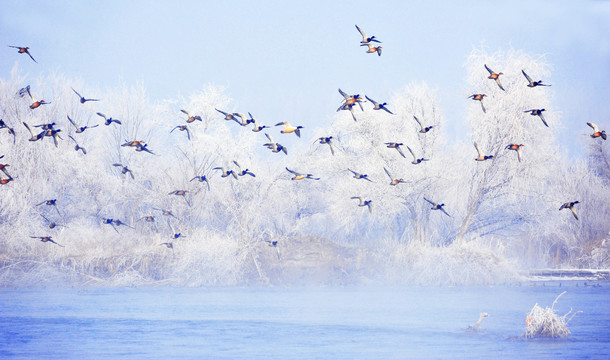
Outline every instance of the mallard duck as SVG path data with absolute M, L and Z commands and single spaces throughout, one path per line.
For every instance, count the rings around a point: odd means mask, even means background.
M 332 156 L 333 155 L 335 154 L 334 149 L 334 144 L 332 140 L 333 138 L 333 136 L 328 136 L 330 137 L 321 137 L 316 140 L 317 141 L 321 144 L 328 144 L 330 148 L 331 152 Z
M 233 176 L 234 179 L 238 179 L 237 175 L 236 174 L 233 170 L 225 170 L 225 168 L 223 167 L 216 167 L 212 169 L 215 170 L 221 170 L 222 174 L 221 177 L 226 178 L 224 177 Z
M 155 210 L 161 211 L 162 215 L 166 216 L 170 216 L 176 218 L 177 218 L 173 213 L 171 210 L 156 208 L 153 207 L 154 211 Z M 170 194 L 172 194 L 171 192 Z
M 30 133 L 31 135 L 31 139 L 30 137 L 29 141 L 35 141 L 43 139 L 46 131 L 43 131 L 39 133 L 36 135 L 34 135 L 27 123 L 23 122 L 23 124 Z
M 115 231 L 115 232 L 119 233 L 114 223 L 114 219 L 110 218 L 101 218 L 102 222 L 102 224 L 106 224 L 111 226 Z
M 202 118 L 199 116 L 198 115 L 192 116 L 185 110 L 181 109 L 180 111 L 187 115 L 188 119 L 186 121 L 187 123 L 191 123 L 197 120 L 200 121 L 202 121 Z
M 149 153 L 153 155 L 155 155 L 152 151 L 147 148 L 148 146 L 148 144 L 139 144 L 135 146 L 135 151 L 138 152 L 145 152 Z
M 277 153 L 281 151 L 282 151 L 287 155 L 288 153 L 287 148 L 282 145 L 278 143 L 275 143 L 273 139 L 269 134 L 265 133 L 265 135 L 271 143 L 266 143 L 262 145 L 272 150 L 272 152 Z
M 446 205 L 444 203 L 440 204 L 433 202 L 424 197 L 424 200 L 428 202 L 434 207 L 430 208 L 433 210 L 440 210 L 445 214 L 450 217 L 451 217 L 445 210 L 443 207 Z
M 192 206 L 186 197 L 186 194 L 190 191 L 184 190 L 174 190 L 167 194 L 170 195 L 182 196 L 182 197 L 185 201 L 190 208 Z
M 293 126 L 287 121 L 283 121 L 285 122 L 280 122 L 275 125 L 276 126 L 284 126 L 284 129 L 279 132 L 284 133 L 292 133 L 294 132 L 299 138 L 300 136 L 300 129 L 304 128 L 302 127 L 304 126 Z
M 348 172 L 349 171 L 354 174 L 353 178 L 358 179 L 362 179 L 366 180 L 370 182 L 372 182 L 373 181 L 369 179 L 367 174 L 361 174 L 352 170 L 348 168 Z
M 61 139 L 61 137 L 59 137 L 59 133 L 63 130 L 59 129 L 49 129 L 44 131 L 44 136 L 52 137 L 54 141 L 55 146 L 58 147 L 58 139 Z
M 113 219 L 113 224 L 117 226 L 126 226 L 133 229 L 133 227 L 132 227 L 118 219 Z
M 251 123 L 253 122 L 253 120 L 248 118 L 247 116 L 241 113 L 235 113 L 233 114 L 241 120 L 239 120 L 235 117 L 233 120 L 241 126 L 246 126 Z
M 386 144 L 387 148 L 392 148 L 397 150 L 400 155 L 404 158 L 406 158 L 401 148 L 399 147 L 403 145 L 403 143 L 392 142 L 388 142 L 384 144 Z
M 275 248 L 278 258 L 278 260 L 281 260 L 280 252 L 278 246 L 278 241 L 276 240 L 270 241 L 272 240 L 265 240 L 269 247 L 271 247 Z
M 173 243 L 171 242 L 167 242 L 159 244 L 162 246 L 168 247 L 167 248 L 172 250 L 173 253 L 174 250 Z
M 59 244 L 52 239 L 52 237 L 48 236 L 41 237 L 39 236 L 30 236 L 31 238 L 40 239 L 41 242 L 50 242 L 55 244 L 61 247 L 65 247 L 63 245 Z
M 413 158 L 413 161 L 411 163 L 416 165 L 421 163 L 423 161 L 429 161 L 429 159 L 421 158 L 417 158 L 412 150 L 408 145 L 407 148 L 411 154 Z
M 25 47 L 15 46 L 8 45 L 9 47 L 18 49 L 18 53 L 20 54 L 24 54 L 24 53 L 28 55 L 36 64 L 38 62 L 34 59 L 29 51 L 29 47 Z
M 481 106 L 484 113 L 486 113 L 486 110 L 483 103 L 483 99 L 488 95 L 485 94 L 474 94 L 468 97 L 469 98 L 476 101 L 480 101 Z
M 521 148 L 525 145 L 521 144 L 508 144 L 505 149 L 513 150 L 517 152 L 518 160 L 520 162 L 522 161 L 522 157 Z
M 224 115 L 224 120 L 235 120 L 235 114 L 229 113 L 216 109 L 214 109 Z
M 113 119 L 112 117 L 105 117 L 107 116 L 102 113 L 98 112 L 96 114 L 104 119 L 104 125 L 108 126 L 112 124 L 113 122 L 118 124 L 120 125 L 122 124 L 120 120 Z
M 344 101 L 341 106 L 337 109 L 337 111 L 341 110 L 351 110 L 351 106 L 349 106 L 349 105 L 353 105 L 357 103 L 360 107 L 363 112 L 364 110 L 362 104 L 363 100 L 361 96 L 358 94 L 350 95 L 346 93 L 339 88 L 338 90 L 340 94 L 344 97 Z
M 381 56 L 382 50 L 382 46 L 375 46 L 369 43 L 370 44 L 363 44 L 360 46 L 368 46 L 368 51 L 367 49 L 366 53 L 378 53 L 378 56 Z
M 129 141 L 125 140 L 125 143 L 122 144 L 121 147 L 135 147 L 141 145 L 145 145 L 145 141 L 141 140 L 137 140 Z
M 474 142 L 475 149 L 477 150 L 478 156 L 478 157 L 474 159 L 477 161 L 483 161 L 491 159 L 495 159 L 493 155 L 484 155 L 480 148 L 476 142 Z
M 388 176 L 391 180 L 391 181 L 390 185 L 394 186 L 405 182 L 402 178 L 398 179 L 393 177 L 389 171 L 384 167 L 384 170 Z
M 564 209 L 570 209 L 572 213 L 576 220 L 578 220 L 578 215 L 577 217 L 576 209 L 573 207 L 577 204 L 581 202 L 577 201 L 574 201 L 572 202 L 568 202 L 563 204 L 559 209 L 560 211 Z
M 81 150 L 84 155 L 86 155 L 86 149 L 80 146 L 79 145 L 75 139 L 70 135 L 69 136 L 69 137 L 75 144 L 74 150 L 77 151 Z
M 527 86 L 532 88 L 538 86 L 552 86 L 550 85 L 542 84 L 542 80 L 537 81 L 533 81 L 532 78 L 525 73 L 523 69 L 522 71 L 523 75 L 524 75 L 528 82 L 528 84 Z
M 6 168 L 10 166 L 9 164 L 0 164 L 0 171 L 1 171 L 9 177 L 7 178 L 12 178 L 12 177 L 8 172 Z M 0 159 L 4 157 L 4 155 L 3 154 L 0 158 Z
M 418 124 L 420 128 L 419 132 L 422 133 L 426 133 L 430 131 L 430 130 L 435 127 L 433 125 L 425 127 L 423 125 L 419 119 L 414 115 L 413 116 L 413 117 Z
M 80 103 L 83 104 L 88 101 L 99 101 L 99 99 L 87 99 L 79 94 L 76 90 L 72 88 L 72 89 L 74 92 L 80 99 Z
M 239 170 L 237 173 L 238 176 L 242 176 L 249 175 L 253 177 L 257 177 L 256 176 L 254 173 L 250 172 L 247 168 L 243 170 L 242 169 L 238 162 L 234 161 L 232 162 L 237 166 Z
M 604 130 L 600 131 L 597 125 L 593 123 L 589 122 L 587 122 L 587 125 L 593 129 L 594 133 L 590 135 L 592 137 L 590 138 L 595 138 L 600 137 L 604 140 L 608 139 L 607 138 L 606 131 Z
M 368 207 L 369 213 L 372 213 L 372 209 L 371 206 L 372 200 L 365 200 L 361 197 L 351 197 L 351 199 L 355 199 L 359 200 L 359 202 L 358 206 L 361 207 Z
M 36 206 L 46 205 L 49 206 L 53 206 L 56 210 L 59 216 L 60 215 L 61 217 L 61 214 L 58 209 L 56 203 L 56 199 L 49 199 L 51 200 L 46 200 L 42 202 L 35 205 Z
M 192 181 L 196 180 L 200 182 L 206 182 L 209 191 L 210 189 L 210 187 L 209 182 L 206 176 L 207 175 L 200 175 L 202 176 L 197 176 L 193 177 L 190 181 Z
M 44 100 L 39 100 L 37 101 L 36 101 L 30 105 L 30 109 L 35 109 L 41 106 L 42 105 L 51 104 L 51 102 L 47 102 Z
M 180 131 L 186 131 L 188 140 L 190 140 L 190 132 L 187 126 L 188 125 L 177 125 L 179 126 L 175 126 L 170 132 L 170 133 L 177 129 Z
M 50 229 L 54 229 L 54 228 L 59 226 L 60 227 L 66 227 L 67 229 L 67 226 L 59 224 L 56 223 L 48 219 L 48 218 L 41 214 L 41 217 L 47 222 L 48 226 Z
M 505 90 L 500 82 L 499 77 L 501 75 L 503 75 L 503 73 L 496 73 L 489 68 L 486 64 L 484 64 L 485 68 L 490 74 L 491 75 L 487 78 L 490 79 L 495 80 L 495 81 L 501 90 L 505 91 Z
M 355 26 L 361 35 L 363 39 L 361 42 L 361 44 L 367 44 L 371 42 L 375 42 L 380 43 L 382 42 L 376 39 L 375 40 L 375 36 L 368 37 L 364 31 L 356 25 Z
M 125 166 L 120 163 L 114 163 L 113 166 L 117 167 L 121 167 L 121 173 L 124 175 L 128 173 L 132 178 L 133 179 L 135 180 L 135 178 L 132 171 Z
M 98 124 L 97 124 L 93 126 L 78 126 L 67 114 L 67 117 L 69 121 L 76 129 L 75 133 L 83 133 L 86 129 L 98 127 L 100 125 Z
M 365 95 L 365 98 L 371 102 L 374 106 L 373 110 L 383 110 L 389 113 L 390 114 L 395 115 L 386 107 L 384 106 L 388 104 L 386 102 L 382 103 L 379 103 Z
M 248 113 L 251 119 L 251 123 L 253 123 L 253 127 L 252 131 L 255 132 L 259 132 L 265 128 L 269 128 L 268 126 L 264 125 L 259 125 L 255 118 L 249 113 Z
M 316 180 L 320 180 L 320 178 L 316 178 L 312 175 L 314 174 L 305 174 L 297 172 L 286 167 L 286 170 L 291 173 L 295 175 L 290 179 L 293 180 L 300 180 L 307 179 Z
M 523 112 L 528 113 L 528 112 L 533 116 L 539 116 L 543 123 L 546 127 L 549 127 L 542 113 L 543 111 L 544 113 L 545 109 L 529 109 L 531 110 L 526 110 Z

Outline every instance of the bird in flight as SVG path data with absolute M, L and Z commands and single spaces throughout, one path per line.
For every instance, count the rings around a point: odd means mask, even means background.
M 83 104 L 88 101 L 99 101 L 99 99 L 88 99 L 80 95 L 76 90 L 72 88 L 72 89 L 76 95 L 80 98 L 80 103 Z
M 18 49 L 18 53 L 21 54 L 26 53 L 36 64 L 37 62 L 32 56 L 29 51 L 29 47 L 11 46 L 10 44 L 9 47 Z
M 355 25 L 355 26 L 361 35 L 363 39 L 362 38 L 361 44 L 365 45 L 371 43 L 369 42 L 374 42 L 381 43 L 381 41 L 377 40 L 375 37 L 375 36 L 368 37 L 366 33 L 357 25 Z

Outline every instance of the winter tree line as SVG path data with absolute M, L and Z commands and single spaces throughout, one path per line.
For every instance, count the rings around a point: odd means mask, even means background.
M 297 118 L 291 124 L 305 126 L 300 135 L 280 133 L 279 119 L 255 119 L 268 127 L 259 132 L 225 119 L 217 110 L 256 115 L 256 109 L 236 109 L 222 88 L 211 84 L 189 97 L 152 102 L 140 86 L 128 86 L 92 95 L 87 84 L 54 73 L 42 79 L 27 79 L 15 68 L 10 79 L 0 79 L 0 117 L 16 134 L 0 128 L 0 164 L 7 164 L 12 181 L 0 186 L 0 284 L 22 285 L 64 281 L 79 284 L 123 284 L 165 282 L 181 285 L 225 285 L 266 282 L 304 263 L 313 243 L 333 248 L 337 256 L 351 256 L 349 265 L 337 265 L 347 282 L 492 283 L 516 280 L 518 269 L 546 267 L 608 268 L 610 173 L 607 141 L 592 137 L 587 122 L 607 127 L 606 119 L 563 119 L 557 105 L 552 102 L 553 87 L 528 87 L 522 69 L 535 79 L 549 79 L 550 71 L 544 60 L 515 50 L 489 54 L 476 49 L 466 61 L 466 83 L 462 96 L 468 105 L 466 138 L 450 143 L 445 127 L 453 118 L 439 111 L 435 90 L 424 83 L 407 85 L 386 102 L 393 114 L 374 110 L 370 101 L 354 107 L 355 122 L 349 111 L 338 111 L 332 122 L 315 129 Z M 566 147 L 555 138 L 565 121 L 582 121 L 582 133 L 574 135 L 574 145 L 587 148 L 586 159 L 568 159 Z M 57 147 L 51 136 L 35 142 L 23 123 L 31 126 L 54 122 L 60 130 Z M 238 170 L 235 162 L 257 176 L 222 177 L 217 167 Z M 31 102 L 16 93 L 29 84 L 32 96 L 50 103 L 30 110 Z M 272 152 L 263 145 L 270 142 L 265 133 L 288 149 L 288 154 Z M 144 140 L 148 152 L 121 145 L 133 140 Z M 501 90 L 483 65 L 502 73 Z M 321 178 L 296 181 L 287 169 Z M 559 210 L 561 204 L 576 201 L 577 220 L 569 210 Z M 102 101 L 81 103 L 72 89 Z M 474 141 L 491 159 L 478 162 Z M 332 136 L 334 153 L 317 139 Z M 547 127 L 539 117 L 524 110 L 543 109 Z M 67 116 L 80 126 L 100 126 L 78 133 Z M 121 121 L 107 126 L 97 112 Z M 508 144 L 522 144 L 520 160 Z M 475 94 L 486 94 L 482 105 L 468 97 Z M 444 205 L 445 213 L 433 209 L 427 200 Z M 402 143 L 403 156 L 386 143 Z M 371 200 L 370 210 L 353 197 Z M 416 158 L 430 159 L 414 165 L 408 146 Z M 342 89 L 347 92 L 365 94 L 367 89 Z M 126 225 L 106 224 L 104 219 L 119 220 Z M 354 178 L 354 172 L 367 175 L 370 180 Z M 424 133 L 414 117 L 431 130 Z M 202 119 L 186 123 L 190 115 L 197 115 Z M 49 235 L 57 244 L 39 241 Z M 390 176 L 404 181 L 392 186 Z M 207 183 L 192 178 L 206 175 Z M 42 203 L 54 199 L 56 207 Z M 186 124 L 188 133 L 176 127 Z

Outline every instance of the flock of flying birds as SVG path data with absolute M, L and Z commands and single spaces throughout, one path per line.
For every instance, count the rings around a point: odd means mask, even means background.
M 31 135 L 29 141 L 34 142 L 49 137 L 53 138 L 55 146 L 58 146 L 61 131 L 55 122 L 31 126 L 24 122 L 22 123 Z M 231 113 L 216 109 L 228 121 L 234 121 L 241 126 L 253 125 L 252 132 L 259 132 L 270 126 L 260 125 L 251 114 Z M 367 102 L 358 94 L 350 94 L 338 89 L 344 101 L 336 111 L 350 111 L 353 120 L 357 121 L 355 110 L 356 104 L 364 112 L 363 102 Z M 368 46 L 366 53 L 377 53 L 380 57 L 382 51 L 381 42 L 373 36 L 369 37 L 361 28 L 355 25 L 362 37 L 361 46 Z M 248 175 L 253 177 L 257 176 L 247 168 L 243 169 L 238 162 L 233 161 L 238 170 L 221 167 L 212 168 L 221 172 L 223 178 L 231 176 L 235 179 Z M 191 139 L 189 126 L 196 121 L 203 121 L 199 115 L 191 115 L 187 110 L 179 110 L 187 116 L 186 124 L 177 125 L 170 132 L 178 131 L 186 133 L 187 139 Z M 33 97 L 29 85 L 17 91 L 17 96 L 33 101 L 29 107 L 33 110 L 50 103 Z M 287 148 L 274 140 L 270 134 L 264 133 L 269 142 L 262 144 L 273 152 L 288 154 Z M 123 143 L 121 147 L 133 147 L 135 151 L 154 154 L 143 140 L 134 140 Z M 302 126 L 294 126 L 287 121 L 276 123 L 275 126 L 283 126 L 282 134 L 296 134 L 300 139 Z M 8 171 L 9 164 L 0 164 L 0 185 L 6 185 L 15 179 Z M 302 173 L 285 167 L 293 175 L 291 180 L 320 180 L 312 174 Z M 175 217 L 171 210 L 153 208 L 168 217 L 168 225 L 172 231 L 174 240 L 185 236 L 175 230 L 169 221 L 169 217 Z M 102 224 L 108 224 L 118 233 L 117 227 L 123 226 L 132 227 L 118 219 L 100 217 Z M 75 134 L 80 134 L 101 124 L 80 126 L 67 114 L 67 120 L 75 129 Z M 387 103 L 380 103 L 367 96 L 364 97 L 373 105 L 373 110 L 382 110 L 394 116 L 394 114 L 386 107 Z M 485 64 L 485 68 L 490 74 L 488 78 L 495 81 L 501 90 L 505 91 L 499 77 L 504 73 L 496 73 Z M 474 160 L 479 161 L 493 160 L 494 156 L 485 154 L 476 142 L 473 143 L 478 155 Z M 121 121 L 97 112 L 105 126 L 121 125 Z M 594 130 L 590 137 L 606 139 L 606 132 L 593 123 L 587 123 Z M 317 143 L 329 145 L 331 154 L 335 154 L 333 136 L 317 138 Z M 522 69 L 528 87 L 549 86 L 541 81 L 535 81 Z M 406 158 L 402 148 L 405 144 L 396 142 L 386 142 L 386 148 L 396 149 L 402 157 Z M 531 109 L 523 111 L 540 118 L 544 125 L 549 127 L 543 115 L 544 109 Z M 424 197 L 424 200 L 432 205 L 431 210 L 439 210 L 446 215 L 450 216 L 444 208 L 445 204 L 432 201 Z M 409 146 L 405 146 L 413 159 L 411 163 L 417 165 L 430 159 L 417 156 Z M 358 196 L 350 197 L 358 202 L 357 206 L 366 207 L 372 212 L 371 201 Z M 580 201 L 563 203 L 559 210 L 569 209 L 578 221 L 575 205 Z M 0 130 L 6 129 L 16 143 L 15 129 L 0 119 Z M 521 144 L 508 144 L 505 149 L 515 151 L 520 162 L 522 159 Z M 467 98 L 480 102 L 482 110 L 487 113 L 483 101 L 487 94 L 473 94 Z M 121 173 L 135 178 L 132 171 L 125 164 L 115 163 L 111 165 L 120 168 Z M 389 185 L 394 186 L 404 182 L 404 179 L 395 177 L 384 167 L 385 172 L 390 179 Z M 434 125 L 425 126 L 417 117 L 413 116 L 420 128 L 419 132 L 425 134 L 433 129 Z M 185 195 L 190 191 L 179 189 L 170 192 L 168 195 L 182 196 L 188 205 L 191 205 Z M 57 212 L 61 216 L 55 199 L 43 201 L 35 206 L 53 206 Z M 205 182 L 209 191 L 210 187 L 207 175 L 197 175 L 189 181 Z M 353 178 L 371 181 L 367 174 L 359 173 L 351 169 L 346 169 L 353 174 Z M 37 63 L 29 51 L 29 47 L 9 46 L 18 49 L 18 53 L 27 55 Z M 156 218 L 152 215 L 148 215 L 136 220 L 150 222 L 156 230 Z M 51 236 L 30 236 L 45 242 L 49 242 L 64 247 L 53 240 Z M 81 103 L 96 102 L 101 100 L 85 98 L 72 88 Z M 79 145 L 76 139 L 69 134 L 70 139 L 75 143 L 74 149 L 86 155 L 86 149 Z M 50 229 L 63 225 L 57 224 L 41 214 Z M 161 244 L 173 250 L 173 243 L 169 241 Z M 277 241 L 266 241 L 271 246 L 277 248 Z

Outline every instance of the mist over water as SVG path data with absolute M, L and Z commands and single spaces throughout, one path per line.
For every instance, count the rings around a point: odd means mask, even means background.
M 606 305 L 610 296 L 607 287 L 594 288 L 565 283 L 560 289 L 556 283 L 533 287 L 391 287 L 197 288 L 103 288 L 75 289 L 56 288 L 0 291 L 0 357 L 5 358 L 87 359 L 106 358 L 141 358 L 289 359 L 317 358 L 321 359 L 486 358 L 511 358 L 538 359 L 591 357 L 602 358 L 609 356 L 610 315 Z M 524 340 L 525 317 L 535 302 L 548 307 L 562 290 L 568 290 L 555 307 L 561 315 L 572 308 L 584 310 L 568 324 L 572 334 L 567 340 Z M 468 333 L 465 328 L 474 323 L 483 310 L 490 314 L 475 333 Z

